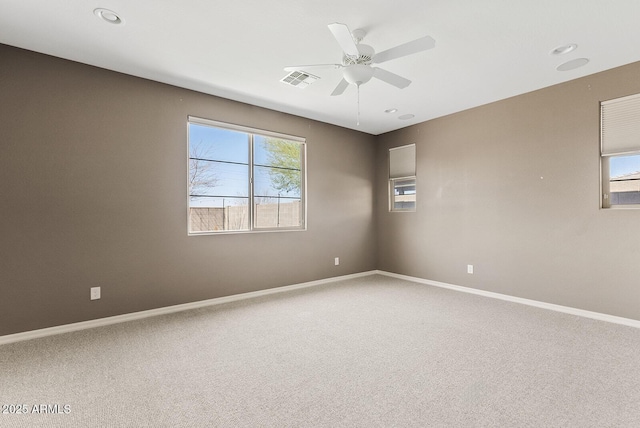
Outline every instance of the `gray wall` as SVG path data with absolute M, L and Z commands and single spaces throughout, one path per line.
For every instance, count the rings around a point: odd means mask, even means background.
M 420 124 L 378 137 L 377 170 L 378 269 L 402 274 L 640 320 L 640 210 L 599 210 L 599 101 L 640 92 L 640 62 Z M 389 147 L 417 143 L 417 213 L 388 213 L 387 208 L 387 188 L 386 175 Z M 473 276 L 466 273 L 467 263 L 476 267 Z
M 640 63 L 634 64 L 375 137 L 342 128 L 5 46 L 0 46 L 0 335 L 132 312 L 375 269 L 383 270 L 640 320 L 640 251 L 639 210 L 599 210 L 599 101 L 640 92 Z M 306 137 L 308 153 L 308 231 L 188 237 L 186 228 L 187 114 Z M 418 205 L 416 213 L 387 212 L 387 149 L 411 143 L 417 143 Z M 90 302 L 89 287 L 102 286 L 102 300 Z M 475 264 L 475 275 L 466 275 L 466 264 Z M 337 255 L 342 265 L 332 266 Z
M 275 287 L 375 269 L 376 241 L 374 214 L 375 137 L 297 117 L 5 46 L 0 47 L 0 335 Z M 289 232 L 187 237 L 187 119 L 189 115 L 306 137 L 308 161 L 308 231 Z M 102 300 L 89 301 L 89 288 L 102 286 Z M 333 262 L 337 255 L 342 262 L 337 268 Z

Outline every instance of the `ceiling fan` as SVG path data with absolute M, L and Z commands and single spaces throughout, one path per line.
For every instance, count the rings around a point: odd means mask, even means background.
M 366 34 L 364 30 L 358 29 L 351 32 L 346 24 L 338 23 L 328 24 L 329 29 L 343 50 L 343 57 L 342 64 L 323 64 L 292 66 L 284 67 L 285 72 L 300 71 L 315 68 L 328 68 L 343 69 L 343 78 L 331 94 L 333 96 L 341 95 L 351 83 L 359 87 L 374 77 L 400 89 L 407 87 L 411 82 L 410 80 L 381 68 L 372 66 L 372 64 L 378 64 L 431 49 L 435 46 L 435 40 L 429 36 L 423 37 L 397 46 L 378 53 L 370 46 L 360 43 Z

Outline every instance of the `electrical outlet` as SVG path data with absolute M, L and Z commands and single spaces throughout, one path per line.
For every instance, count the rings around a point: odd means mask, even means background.
M 93 300 L 97 300 L 101 298 L 101 287 L 91 287 L 90 295 L 90 299 Z
M 334 262 L 335 266 L 338 266 L 340 263 L 339 257 L 335 257 Z
M 473 274 L 474 272 L 474 266 L 472 265 L 467 265 L 467 273 L 469 274 Z

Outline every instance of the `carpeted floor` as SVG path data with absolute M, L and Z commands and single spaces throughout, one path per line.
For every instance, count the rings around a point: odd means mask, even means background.
M 381 276 L 372 276 L 338 283 L 126 323 L 0 346 L 0 404 L 3 411 L 26 410 L 26 414 L 0 414 L 1 427 L 492 427 L 640 427 L 640 330 Z

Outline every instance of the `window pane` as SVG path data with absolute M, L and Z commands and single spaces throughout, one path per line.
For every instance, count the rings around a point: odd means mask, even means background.
M 254 189 L 255 195 L 268 196 L 293 196 L 300 197 L 302 181 L 302 144 L 297 142 L 274 138 L 269 138 L 257 135 L 254 139 L 254 172 L 255 178 Z
M 289 170 L 284 171 L 277 168 L 270 167 L 254 166 L 254 191 L 255 197 L 272 197 L 276 196 L 293 197 L 300 198 L 301 171 Z
M 640 204 L 640 155 L 631 155 L 629 156 L 613 156 L 609 158 L 609 168 L 610 172 L 609 189 L 609 199 L 611 205 L 625 205 Z
M 190 187 L 189 192 L 190 196 L 205 196 L 248 197 L 249 179 L 249 169 L 248 165 L 230 164 L 211 161 L 199 161 L 191 160 L 190 165 Z
M 249 167 L 248 163 L 249 143 L 249 135 L 246 133 L 189 123 L 189 207 L 189 231 L 194 232 L 209 231 L 248 230 L 249 206 Z
M 254 143 L 254 227 L 259 228 L 300 227 L 302 223 L 301 217 L 302 155 L 302 144 L 292 141 L 255 135 Z
M 248 198 L 197 197 L 190 197 L 190 214 L 189 223 L 191 232 L 212 231 L 236 231 L 248 229 Z
M 271 166 L 276 167 L 299 170 L 301 169 L 301 161 L 302 143 L 277 138 L 254 135 L 254 163 L 257 165 Z
M 189 123 L 189 148 L 190 158 L 222 161 L 227 162 L 248 163 L 248 146 L 249 136 L 247 133 L 202 125 Z
M 296 198 L 276 197 L 255 197 L 254 214 L 256 228 L 266 228 L 299 227 L 302 225 L 301 218 L 301 200 Z
M 393 190 L 391 207 L 392 211 L 411 211 L 415 210 L 416 204 L 416 184 L 415 179 L 405 179 L 403 180 L 392 180 L 392 190 Z

